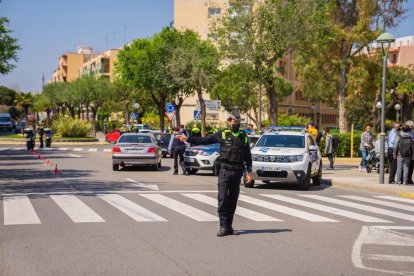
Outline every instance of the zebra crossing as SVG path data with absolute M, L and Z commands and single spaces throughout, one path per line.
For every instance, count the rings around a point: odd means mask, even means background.
M 48 151 L 65 152 L 69 151 L 70 152 L 105 152 L 109 153 L 113 151 L 111 148 L 82 148 L 78 147 L 74 148 L 69 148 L 65 147 L 67 148 L 36 148 L 33 150 L 42 152 L 44 151 Z M 0 155 L 2 152 L 11 151 L 26 151 L 28 150 L 24 147 L 14 147 L 10 148 L 0 148 Z
M 260 222 L 282 223 L 291 218 L 313 223 L 339 223 L 350 219 L 370 224 L 377 223 L 390 224 L 402 221 L 414 222 L 414 200 L 388 196 L 370 197 L 335 195 L 330 197 L 317 195 L 299 194 L 287 196 L 272 194 L 245 195 L 241 193 L 235 216 L 251 221 Z M 123 193 L 96 193 L 94 198 L 105 203 L 120 215 L 126 216 L 137 222 L 166 222 L 174 220 L 177 214 L 196 222 L 217 222 L 218 218 L 216 213 L 211 206 L 217 207 L 217 200 L 214 194 L 201 191 L 180 191 L 167 193 L 155 192 L 136 192 L 128 194 L 128 198 Z M 85 194 L 50 194 L 45 196 L 55 207 L 64 211 L 56 213 L 66 215 L 68 219 L 74 223 L 104 223 L 108 221 L 104 211 L 94 209 L 85 202 Z M 37 199 L 30 195 L 3 194 L 1 198 L 3 209 L 3 224 L 7 226 L 12 225 L 30 225 L 42 224 L 39 214 L 43 210 L 37 210 L 32 203 Z M 163 207 L 173 213 L 168 216 L 158 214 Z M 149 203 L 157 210 L 150 210 L 146 208 Z M 376 206 L 386 206 L 382 208 Z

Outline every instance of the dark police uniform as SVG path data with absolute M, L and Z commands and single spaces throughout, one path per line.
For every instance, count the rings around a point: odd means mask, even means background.
M 213 135 L 208 137 L 189 137 L 187 142 L 194 144 L 208 144 L 219 143 L 221 144 L 219 162 L 220 160 L 220 170 L 218 178 L 218 211 L 220 223 L 220 230 L 218 236 L 237 234 L 233 229 L 232 226 L 234 215 L 240 190 L 240 182 L 245 168 L 246 166 L 247 172 L 251 172 L 252 168 L 252 162 L 248 136 L 242 131 L 238 131 L 234 133 L 230 130 L 226 130 L 224 131 L 220 131 Z
M 43 148 L 44 146 L 44 128 L 41 124 L 41 126 L 39 126 L 38 131 L 39 136 L 40 148 Z
M 186 147 L 185 143 L 177 139 L 174 139 L 173 137 L 172 152 L 174 159 L 174 174 L 177 174 L 178 172 L 178 157 L 179 159 L 179 163 L 182 168 L 184 176 L 186 173 L 186 171 L 184 163 L 184 154 Z M 181 135 L 183 134 L 181 133 L 175 133 L 174 136 Z

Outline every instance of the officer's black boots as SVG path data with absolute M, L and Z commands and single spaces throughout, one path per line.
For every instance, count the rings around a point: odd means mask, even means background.
M 231 235 L 239 235 L 239 232 L 232 229 L 220 228 L 220 229 L 217 234 L 217 237 L 221 237 Z
M 178 175 L 178 171 L 174 171 L 173 175 Z

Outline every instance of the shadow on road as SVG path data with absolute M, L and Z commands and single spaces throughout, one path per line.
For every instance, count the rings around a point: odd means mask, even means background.
M 290 229 L 257 229 L 253 230 L 238 230 L 238 231 L 241 235 L 248 234 L 262 234 L 269 233 L 274 234 L 284 232 L 292 232 L 292 230 Z

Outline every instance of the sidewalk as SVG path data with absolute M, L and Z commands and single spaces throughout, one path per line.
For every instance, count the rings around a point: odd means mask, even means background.
M 384 174 L 384 181 L 386 184 L 379 184 L 379 175 L 376 170 L 369 173 L 365 171 L 361 172 L 358 169 L 360 158 L 336 158 L 335 163 L 335 170 L 325 170 L 329 162 L 327 158 L 323 158 L 323 180 L 330 181 L 333 187 L 362 190 L 369 191 L 410 198 L 414 198 L 414 185 L 407 185 L 387 184 L 388 182 L 389 174 Z

